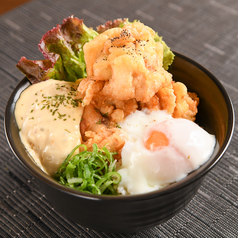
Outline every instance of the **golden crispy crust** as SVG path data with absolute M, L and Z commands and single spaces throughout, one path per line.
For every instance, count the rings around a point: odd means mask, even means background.
M 122 28 L 113 28 L 105 31 L 84 46 L 85 61 L 87 66 L 87 78 L 83 79 L 77 89 L 82 93 L 85 108 L 81 124 L 81 132 L 86 145 L 91 148 L 93 143 L 97 143 L 99 147 L 105 146 L 106 143 L 110 149 L 120 152 L 124 144 L 124 140 L 120 129 L 116 128 L 117 124 L 129 115 L 137 110 L 147 109 L 148 110 L 165 110 L 175 118 L 180 117 L 194 121 L 196 116 L 199 99 L 195 93 L 188 93 L 185 85 L 179 82 L 172 81 L 172 75 L 163 69 L 163 47 L 161 43 L 154 41 L 155 31 L 139 22 L 127 24 Z

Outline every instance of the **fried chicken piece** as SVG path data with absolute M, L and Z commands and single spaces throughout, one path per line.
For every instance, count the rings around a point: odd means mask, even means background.
M 187 88 L 183 83 L 177 82 L 173 84 L 174 93 L 176 97 L 176 105 L 174 109 L 174 111 L 172 115 L 175 118 L 179 118 L 181 117 L 190 120 L 194 121 L 197 113 L 197 107 L 199 103 L 199 99 L 195 93 L 189 93 L 187 92 Z
M 98 92 L 103 88 L 104 82 L 102 81 L 97 81 L 91 80 L 87 78 L 84 78 L 79 85 L 77 90 L 83 95 L 83 104 L 85 105 L 89 105 L 94 95 Z
M 152 97 L 150 101 L 141 105 L 142 109 L 146 108 L 149 110 L 165 110 L 175 118 L 184 118 L 189 120 L 194 121 L 197 113 L 197 107 L 199 103 L 199 99 L 195 93 L 193 93 L 187 92 L 187 88 L 183 83 L 179 82 L 172 82 L 171 85 L 160 89 L 156 94 L 154 97 Z
M 137 102 L 135 99 L 125 100 L 118 100 L 105 96 L 100 92 L 96 94 L 91 101 L 91 103 L 102 115 L 106 115 L 106 116 L 108 119 L 118 123 L 118 122 L 123 120 L 124 118 L 137 110 L 138 106 Z M 118 109 L 119 109 L 123 112 L 123 119 L 121 116 L 121 120 L 118 119 L 114 120 L 115 118 L 115 113 L 113 117 L 114 119 L 112 119 L 112 114 L 116 112 L 113 111 Z M 122 113 L 120 113 L 121 115 L 122 115 Z
M 127 24 L 121 28 L 114 28 L 104 31 L 104 28 L 101 29 L 103 32 L 92 40 L 84 45 L 84 55 L 87 68 L 87 77 L 80 82 L 78 89 L 82 94 L 84 106 L 85 106 L 80 128 L 84 143 L 90 151 L 94 142 L 101 148 L 106 145 L 109 150 L 118 152 L 117 158 L 120 159 L 121 150 L 125 143 L 123 131 L 117 128 L 118 123 L 122 121 L 129 115 L 137 110 L 165 110 L 174 117 L 180 117 L 195 121 L 195 116 L 197 112 L 198 98 L 196 94 L 188 93 L 185 84 L 172 81 L 172 75 L 163 68 L 163 48 L 162 44 L 154 41 L 155 31 L 139 22 L 130 24 Z M 110 23 L 106 27 L 110 28 Z
M 87 139 L 85 143 L 84 144 L 89 148 L 87 149 L 92 150 L 92 146 L 95 142 L 97 144 L 99 148 L 101 148 L 106 145 L 108 150 L 110 151 L 117 152 L 117 155 L 113 157 L 118 160 L 121 158 L 121 151 L 125 143 L 125 140 L 123 136 L 122 138 L 122 133 L 121 129 L 115 127 L 113 128 L 109 128 L 103 124 L 99 125 L 95 124 L 90 130 L 86 131 L 85 136 Z
M 85 106 L 84 109 L 82 117 L 80 124 L 80 132 L 84 141 L 86 140 L 85 136 L 85 132 L 91 128 L 94 125 L 102 122 L 103 116 L 97 111 L 96 111 L 94 106 L 90 104 L 90 105 Z
M 112 99 L 124 101 L 134 99 L 143 103 L 148 102 L 163 85 L 172 81 L 172 76 L 162 67 L 163 61 L 163 47 L 161 43 L 154 41 L 155 32 L 150 28 L 139 22 L 128 24 L 121 28 L 113 28 L 106 31 L 96 37 L 91 41 L 84 45 L 84 54 L 87 67 L 87 77 L 89 77 L 81 82 L 85 84 L 83 81 L 92 81 L 91 86 L 94 81 L 104 81 L 105 83 L 100 93 Z M 87 103 L 90 103 L 90 98 L 92 98 L 87 90 L 83 89 Z M 78 89 L 82 91 L 82 87 L 80 85 Z
M 171 87 L 165 87 L 160 89 L 156 94 L 158 96 L 159 100 L 160 108 L 161 110 L 165 110 L 170 114 L 172 114 L 173 113 L 176 106 L 176 95 L 174 94 L 174 90 L 171 84 Z
M 90 150 L 92 150 L 92 146 L 95 142 L 99 148 L 101 148 L 106 145 L 109 150 L 112 151 L 118 152 L 118 155 L 114 157 L 119 160 L 120 156 L 121 150 L 124 145 L 125 141 L 122 136 L 123 132 L 112 123 L 105 117 L 103 117 L 101 113 L 91 104 L 84 107 L 84 111 L 80 125 L 80 131 L 82 136 L 83 142 L 88 148 Z M 120 109 L 113 110 L 112 116 L 117 118 L 119 115 L 114 115 L 119 113 L 120 118 Z
M 145 109 L 145 108 L 149 110 L 150 111 L 156 110 L 160 110 L 160 105 L 158 96 L 154 95 L 148 102 L 144 103 L 140 103 L 140 105 L 141 109 Z

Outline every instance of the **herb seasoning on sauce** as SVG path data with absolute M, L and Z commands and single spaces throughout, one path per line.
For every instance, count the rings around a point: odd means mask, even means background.
M 81 143 L 81 138 L 79 126 L 83 110 L 81 98 L 77 90 L 77 83 L 54 80 L 50 79 L 30 86 L 25 90 L 22 93 L 16 105 L 15 115 L 20 132 L 20 136 L 23 143 L 30 154 L 41 168 L 51 176 L 58 170 L 62 163 L 75 146 Z

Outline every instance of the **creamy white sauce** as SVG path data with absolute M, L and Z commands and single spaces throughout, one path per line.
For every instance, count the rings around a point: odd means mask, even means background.
M 20 131 L 20 135 L 22 142 L 37 164 L 46 172 L 50 175 L 53 176 L 67 156 L 71 152 L 74 147 L 81 143 L 81 138 L 79 126 L 83 110 L 77 90 L 75 92 L 72 87 L 77 88 L 77 84 L 68 82 L 50 79 L 30 86 L 25 90 L 22 93 L 16 104 L 15 113 L 15 117 Z

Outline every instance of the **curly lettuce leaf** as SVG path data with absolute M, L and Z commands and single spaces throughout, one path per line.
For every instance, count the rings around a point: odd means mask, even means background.
M 47 59 L 43 60 L 34 61 L 32 60 L 28 60 L 24 57 L 22 57 L 16 66 L 29 80 L 32 84 L 42 81 L 49 79 L 49 78 L 61 80 L 64 80 L 65 76 L 65 74 L 61 58 L 60 58 L 56 61 L 54 65 L 53 65 L 51 61 Z
M 155 37 L 154 38 L 155 42 L 160 42 L 163 46 L 163 66 L 165 70 L 168 70 L 169 66 L 171 65 L 173 61 L 175 56 L 168 46 L 167 45 L 162 39 L 162 37 L 158 36 L 158 33 L 155 33 Z M 139 20 L 133 20 L 135 21 L 131 22 L 126 18 L 122 19 L 120 18 L 113 21 L 109 21 L 104 24 L 97 27 L 97 32 L 100 33 L 112 28 L 118 27 L 122 28 L 124 25 L 134 23 L 132 22 L 136 22 Z
M 86 65 L 84 59 L 83 48 L 84 44 L 92 40 L 98 33 L 92 29 L 85 26 L 82 20 L 71 16 L 65 19 L 64 18 L 62 25 L 58 25 L 51 30 L 46 33 L 42 38 L 39 44 L 39 49 L 45 57 L 45 60 L 34 61 L 28 60 L 24 57 L 21 58 L 17 65 L 18 69 L 22 71 L 31 82 L 37 82 L 49 79 L 49 78 L 68 81 L 74 82 L 78 79 L 83 78 L 87 76 L 86 71 Z
M 129 18 L 125 18 L 123 19 L 119 18 L 117 19 L 116 19 L 112 21 L 108 21 L 104 24 L 97 26 L 97 28 L 96 28 L 98 33 L 100 34 L 104 32 L 109 29 L 113 28 L 118 27 L 122 28 L 124 25 L 130 23 L 128 19 Z

